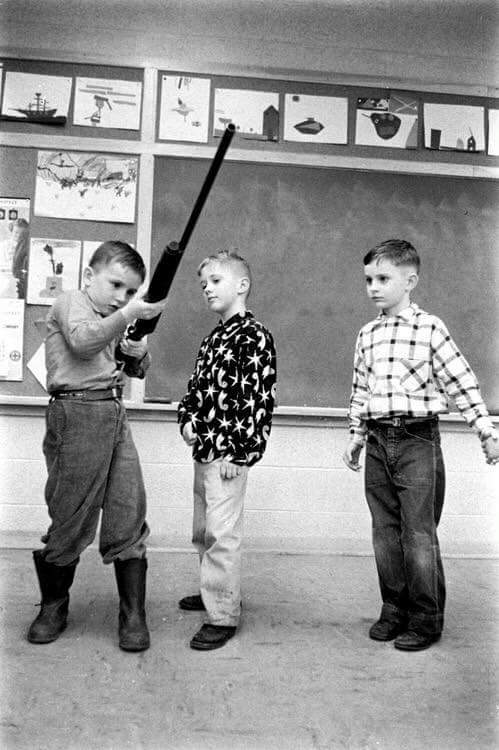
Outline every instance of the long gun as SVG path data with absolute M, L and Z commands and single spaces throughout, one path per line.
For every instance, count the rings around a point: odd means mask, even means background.
M 227 150 L 235 132 L 235 125 L 231 123 L 227 127 L 221 140 L 183 233 L 179 242 L 171 241 L 163 251 L 162 255 L 156 266 L 144 299 L 149 302 L 156 302 L 163 299 L 167 296 L 182 257 L 211 188 L 214 182 Z M 141 339 L 154 330 L 161 315 L 158 316 L 150 320 L 138 320 L 128 328 L 126 336 L 130 339 L 136 341 Z

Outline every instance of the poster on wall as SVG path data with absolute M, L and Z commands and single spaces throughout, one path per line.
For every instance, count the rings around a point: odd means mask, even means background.
M 140 130 L 141 99 L 142 87 L 141 82 L 107 79 L 77 77 L 75 83 L 75 90 L 73 124 L 96 128 L 111 128 L 133 130 Z
M 17 299 L 0 299 L 0 380 L 11 381 L 23 381 L 23 341 L 24 319 L 24 301 Z
M 245 139 L 268 141 L 279 141 L 279 97 L 278 93 L 250 90 L 216 89 L 214 103 L 213 133 L 215 137 L 221 137 L 224 133 L 228 124 L 235 124 L 236 134 Z
M 24 299 L 26 295 L 26 289 L 28 269 L 30 218 L 30 199 L 0 197 L 0 298 L 15 298 Z
M 30 247 L 27 304 L 52 305 L 57 296 L 63 292 L 78 288 L 81 252 L 81 245 L 79 241 L 71 240 L 38 238 L 31 238 Z
M 499 155 L 499 109 L 488 109 L 488 155 Z
M 158 138 L 165 140 L 178 140 L 194 142 L 207 142 L 208 138 L 209 110 L 211 83 L 210 79 L 185 76 L 173 76 L 163 75 L 161 85 L 161 96 Z
M 316 96 L 299 94 L 286 94 L 284 110 L 284 140 L 287 141 L 347 144 L 348 113 L 348 98 L 342 97 Z
M 361 97 L 357 98 L 355 144 L 372 146 L 411 149 L 417 149 L 418 119 L 418 99 L 413 97 L 409 94 L 392 94 L 388 97 L 384 98 Z
M 36 179 L 34 211 L 35 215 L 48 217 L 128 223 L 134 223 L 138 164 L 138 157 L 109 154 L 74 152 L 39 151 Z
M 477 106 L 437 104 L 424 103 L 424 131 L 425 147 L 429 149 L 475 152 L 481 152 L 485 150 L 484 118 L 484 108 Z
M 67 119 L 73 78 L 67 77 L 7 71 L 5 75 L 4 91 L 0 119 L 10 121 L 20 121 L 53 126 L 65 126 Z

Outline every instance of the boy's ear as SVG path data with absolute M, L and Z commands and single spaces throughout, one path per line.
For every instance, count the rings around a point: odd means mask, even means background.
M 407 280 L 408 284 L 408 289 L 410 292 L 415 289 L 419 280 L 419 277 L 416 271 L 411 271 L 409 275 Z
M 89 285 L 93 277 L 93 272 L 92 267 L 88 266 L 84 269 L 83 274 L 83 281 L 85 286 Z
M 248 292 L 250 287 L 250 282 L 248 277 L 241 277 L 239 280 L 239 289 L 240 293 L 244 293 L 243 294 Z

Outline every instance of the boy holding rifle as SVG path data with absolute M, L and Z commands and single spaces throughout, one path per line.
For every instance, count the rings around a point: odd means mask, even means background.
M 182 610 L 206 610 L 207 621 L 190 641 L 191 649 L 209 650 L 221 647 L 235 634 L 241 611 L 240 581 L 243 508 L 248 471 L 263 455 L 270 432 L 275 399 L 276 357 L 272 335 L 246 308 L 246 300 L 252 283 L 248 263 L 235 252 L 222 251 L 205 259 L 198 268 L 202 291 L 209 309 L 220 316 L 220 323 L 202 342 L 186 395 L 179 404 L 178 419 L 183 440 L 193 449 L 194 467 L 194 494 L 193 543 L 198 550 L 200 563 L 200 594 L 184 597 L 178 604 Z
M 41 610 L 29 629 L 28 641 L 39 644 L 53 642 L 66 627 L 70 589 L 81 552 L 93 541 L 101 515 L 100 550 L 104 563 L 114 563 L 119 596 L 119 646 L 125 651 L 140 651 L 150 647 L 144 609 L 147 562 L 145 541 L 150 531 L 145 519 L 146 498 L 138 456 L 130 431 L 122 398 L 124 372 L 131 377 L 143 378 L 149 364 L 146 341 L 121 340 L 120 346 L 127 364 L 118 364 L 115 357 L 116 343 L 135 319 L 149 320 L 159 315 L 165 307 L 164 301 L 150 303 L 134 297 L 145 277 L 145 266 L 139 254 L 125 242 L 111 241 L 99 245 L 84 273 L 84 289 L 63 293 L 56 300 L 48 315 L 46 345 L 47 387 L 50 397 L 46 415 L 46 431 L 43 447 L 48 473 L 45 494 L 51 525 L 43 538 L 44 548 L 32 552 L 42 595 Z

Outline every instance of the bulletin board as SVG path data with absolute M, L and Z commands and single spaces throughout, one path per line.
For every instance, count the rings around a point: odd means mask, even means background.
M 35 216 L 32 209 L 30 223 L 30 237 L 34 237 L 97 241 L 103 241 L 107 239 L 120 239 L 133 245 L 136 240 L 136 224 L 128 224 L 107 222 L 79 221 Z M 28 198 L 34 201 L 38 150 L 34 149 L 0 146 L 0 195 L 6 197 Z M 27 366 L 28 362 L 43 342 L 44 334 L 44 320 L 49 310 L 49 306 L 26 304 L 24 316 L 24 346 L 23 381 L 0 381 L 0 392 L 5 395 L 27 397 L 45 396 L 46 392 Z
M 403 238 L 413 243 L 422 257 L 421 279 L 413 298 L 420 306 L 442 318 L 478 376 L 487 405 L 494 414 L 499 412 L 499 326 L 497 285 L 499 257 L 498 247 L 499 185 L 493 180 L 432 176 L 226 161 L 223 165 L 200 218 L 171 289 L 167 311 L 149 340 L 154 363 L 146 381 L 146 399 L 152 401 L 179 400 L 184 394 L 200 340 L 218 322 L 205 310 L 196 273 L 197 264 L 215 249 L 235 246 L 251 265 L 254 283 L 248 306 L 274 334 L 278 356 L 279 405 L 315 407 L 347 407 L 350 393 L 354 344 L 359 328 L 377 314 L 365 295 L 362 258 L 369 248 L 388 238 Z M 165 244 L 180 237 L 210 164 L 204 159 L 155 158 L 152 248 L 152 266 L 159 258 Z

